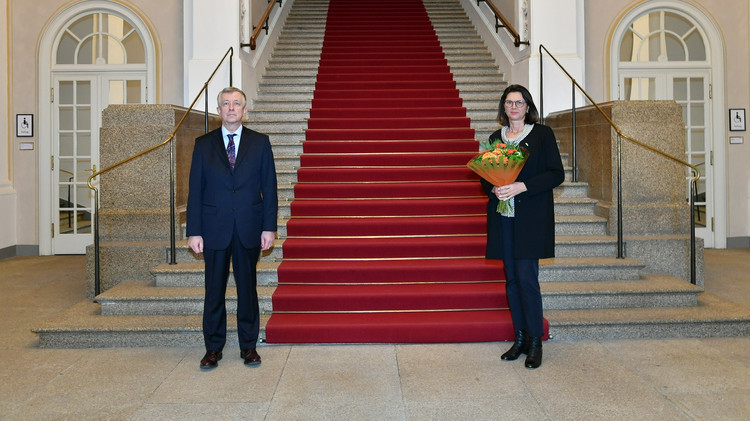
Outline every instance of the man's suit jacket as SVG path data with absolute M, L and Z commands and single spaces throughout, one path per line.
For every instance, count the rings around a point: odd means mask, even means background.
M 220 128 L 206 134 L 196 139 L 194 147 L 189 180 L 189 192 L 187 206 L 187 236 L 203 236 L 204 248 L 213 249 L 225 249 L 229 247 L 236 224 L 241 242 L 246 249 L 260 246 L 261 231 L 277 231 L 277 182 L 273 156 L 268 136 L 243 127 L 234 171 L 230 167 Z

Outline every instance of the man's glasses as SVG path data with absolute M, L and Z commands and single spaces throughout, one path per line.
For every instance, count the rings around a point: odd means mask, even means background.
M 518 100 L 514 101 L 510 100 L 506 100 L 504 103 L 506 107 L 512 108 L 515 105 L 516 108 L 519 108 L 525 105 L 526 103 L 526 101 L 522 100 Z

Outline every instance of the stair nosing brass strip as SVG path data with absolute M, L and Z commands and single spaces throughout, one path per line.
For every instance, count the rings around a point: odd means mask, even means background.
M 408 184 L 427 183 L 475 183 L 479 182 L 479 179 L 475 180 L 468 180 L 454 179 L 450 180 L 393 180 L 371 181 L 301 181 L 293 182 L 297 185 L 318 184 L 401 184 L 410 183 Z
M 323 201 L 346 200 L 346 201 L 355 200 L 400 200 L 441 199 L 479 199 L 483 198 L 487 200 L 487 196 L 427 196 L 423 197 L 364 197 L 322 198 L 299 198 L 287 199 L 287 201 L 311 201 L 316 200 Z
M 486 213 L 481 213 L 479 214 L 430 214 L 408 215 L 340 215 L 342 216 L 334 215 L 296 216 L 281 217 L 280 219 L 284 219 L 288 220 L 295 219 L 336 219 L 340 218 L 351 219 L 378 218 L 418 218 L 441 217 L 475 217 L 486 216 Z
M 335 286 L 339 285 L 344 286 L 359 286 L 382 285 L 436 285 L 459 284 L 463 285 L 470 284 L 505 284 L 506 280 L 488 280 L 486 281 L 438 281 L 420 282 L 416 281 L 396 282 L 269 282 L 268 286 L 306 286 Z
M 495 308 L 486 308 L 454 309 L 428 309 L 394 310 L 358 310 L 354 311 L 342 310 L 331 310 L 309 311 L 274 311 L 265 310 L 262 312 L 266 315 L 271 314 L 365 314 L 388 313 L 426 313 L 449 312 L 483 311 L 495 311 L 510 310 L 506 307 L 497 307 Z
M 294 261 L 399 261 L 422 260 L 447 260 L 470 259 L 485 259 L 485 256 L 451 256 L 439 257 L 435 256 L 417 257 L 387 257 L 375 258 L 377 257 L 367 258 L 363 257 L 357 258 L 288 258 L 274 259 L 273 262 Z
M 428 238 L 451 237 L 482 237 L 486 236 L 486 233 L 478 234 L 470 234 L 415 234 L 393 235 L 354 235 L 332 236 L 285 236 L 284 239 L 352 239 L 356 238 L 369 239 L 394 238 Z
M 474 139 L 417 139 L 409 140 L 405 139 L 391 140 L 375 140 L 371 139 L 353 140 L 342 140 L 338 139 L 326 140 L 310 140 L 304 139 L 299 142 L 304 143 L 309 143 L 313 144 L 317 142 L 337 142 L 341 143 L 358 142 L 381 143 L 393 142 L 396 143 L 408 141 L 409 142 L 450 142 L 454 141 L 469 142 L 475 142 L 480 143 Z M 447 108 L 454 108 L 452 107 L 444 107 Z M 309 119 L 314 117 L 308 117 Z
M 292 166 L 292 168 L 297 170 L 302 169 L 385 169 L 392 168 L 396 169 L 411 168 L 463 168 L 467 165 L 459 165 L 425 165 L 421 166 L 409 165 L 352 165 L 330 166 Z
M 444 155 L 473 154 L 475 155 L 480 153 L 480 151 L 426 151 L 417 151 L 413 152 L 302 152 L 301 155 L 310 156 L 379 156 L 402 155 L 418 155 L 423 156 Z

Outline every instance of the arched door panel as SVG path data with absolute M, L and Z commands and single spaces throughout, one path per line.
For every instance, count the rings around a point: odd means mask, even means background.
M 40 82 L 40 92 L 50 92 L 49 109 L 40 106 L 40 120 L 50 122 L 39 136 L 48 143 L 40 143 L 40 254 L 83 254 L 87 245 L 93 243 L 92 216 L 94 211 L 93 194 L 86 184 L 94 168 L 99 168 L 99 132 L 101 125 L 101 113 L 109 104 L 134 104 L 154 102 L 149 95 L 149 84 L 153 84 L 153 45 L 146 27 L 136 14 L 121 4 L 111 1 L 98 0 L 76 3 L 53 20 L 43 38 L 40 51 L 46 49 L 49 53 L 40 55 L 40 69 L 50 82 Z M 40 104 L 45 104 L 45 98 L 40 95 Z M 51 223 L 52 229 L 44 229 Z
M 685 128 L 685 156 L 680 158 L 701 169 L 701 176 L 697 188 L 691 192 L 689 180 L 692 176 L 691 171 L 686 168 L 686 200 L 692 192 L 696 195 L 695 209 L 696 235 L 703 238 L 705 247 L 721 246 L 726 239 L 716 232 L 716 226 L 727 226 L 724 217 L 726 204 L 722 192 L 726 191 L 725 180 L 715 175 L 723 173 L 716 165 L 724 165 L 714 161 L 714 150 L 722 147 L 720 132 L 724 126 L 721 114 L 714 107 L 711 92 L 717 88 L 712 71 L 717 59 L 713 53 L 722 50 L 710 42 L 717 37 L 708 37 L 706 30 L 707 24 L 697 18 L 699 12 L 687 9 L 683 2 L 662 0 L 645 3 L 627 14 L 615 32 L 612 49 L 612 67 L 617 85 L 613 86 L 612 97 L 624 100 L 674 100 L 681 106 Z

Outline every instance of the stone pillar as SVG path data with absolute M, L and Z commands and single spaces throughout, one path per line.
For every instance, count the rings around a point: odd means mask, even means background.
M 165 262 L 170 241 L 170 171 L 169 144 L 161 147 L 109 171 L 98 177 L 100 196 L 99 221 L 101 290 L 105 291 L 124 280 L 153 280 L 151 269 Z M 168 139 L 185 112 L 184 108 L 168 105 L 111 105 L 103 111 L 100 133 L 100 163 L 104 169 L 159 144 Z M 176 225 L 177 239 L 181 241 L 181 227 L 179 213 L 184 210 L 187 196 L 187 181 L 194 139 L 205 132 L 204 113 L 193 112 L 185 121 L 175 136 L 176 180 Z M 92 297 L 94 290 L 94 245 L 87 247 L 87 294 Z M 219 126 L 218 117 L 212 116 L 209 125 L 211 129 Z
M 186 83 L 184 97 L 187 105 L 203 87 L 222 58 L 230 47 L 234 48 L 232 63 L 232 84 L 241 88 L 243 66 L 239 54 L 240 26 L 240 7 L 237 1 L 184 0 L 184 40 L 185 79 Z M 208 86 L 208 112 L 216 112 L 216 97 L 221 90 L 229 85 L 229 71 L 230 61 L 228 56 L 227 59 Z M 204 110 L 205 102 L 202 97 L 194 107 L 198 110 Z
M 689 259 L 690 209 L 687 201 L 686 166 L 635 144 L 622 138 L 622 188 L 623 230 L 627 256 L 641 260 L 647 265 L 646 273 L 666 273 L 687 280 L 690 274 Z M 595 212 L 608 220 L 608 234 L 617 236 L 617 195 L 618 191 L 617 168 L 617 148 L 618 134 L 595 107 L 589 106 L 577 110 L 576 148 L 579 180 L 589 184 L 589 197 L 600 199 Z M 681 107 L 673 101 L 616 101 L 599 105 L 605 113 L 625 135 L 679 159 L 685 161 L 685 138 Z M 560 142 L 561 152 L 572 154 L 571 112 L 566 110 L 549 116 L 547 123 L 552 126 Z M 702 242 L 699 238 L 697 258 L 699 263 L 697 284 L 703 285 Z

